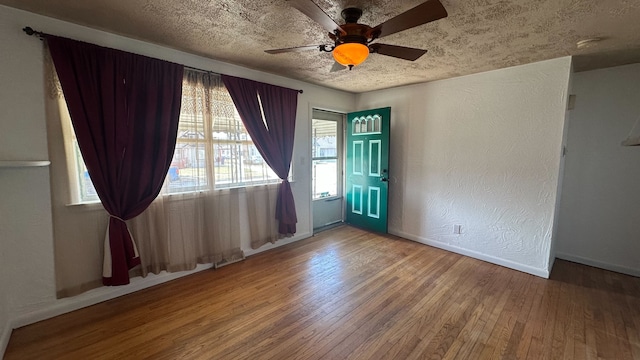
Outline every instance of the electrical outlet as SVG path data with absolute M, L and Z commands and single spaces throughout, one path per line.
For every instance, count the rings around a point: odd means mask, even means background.
M 453 232 L 455 234 L 461 234 L 461 225 L 454 225 Z

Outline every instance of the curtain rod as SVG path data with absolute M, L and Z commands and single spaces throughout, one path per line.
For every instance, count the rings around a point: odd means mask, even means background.
M 31 36 L 35 35 L 36 36 L 42 40 L 47 34 L 43 32 L 37 31 L 28 26 L 22 29 L 27 35 Z M 196 68 L 185 65 L 182 65 L 187 69 L 192 71 L 196 71 L 206 73 L 214 74 L 219 75 L 223 75 L 212 71 Z M 298 90 L 297 90 L 300 94 L 304 93 L 302 89 Z

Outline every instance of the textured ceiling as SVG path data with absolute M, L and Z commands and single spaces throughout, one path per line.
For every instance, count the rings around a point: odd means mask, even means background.
M 200 0 L 83 0 L 0 0 L 1 4 L 193 53 L 214 59 L 351 92 L 361 92 L 469 74 L 575 54 L 574 68 L 578 71 L 640 62 L 640 0 L 440 0 L 450 15 L 443 19 L 383 38 L 380 42 L 397 45 L 428 49 L 428 53 L 414 62 L 373 54 L 361 65 L 350 71 L 329 72 L 334 62 L 330 54 L 311 51 L 271 55 L 263 52 L 270 49 L 330 43 L 324 29 L 282 0 L 230 0 L 222 1 Z M 362 8 L 364 13 L 359 22 L 374 26 L 423 2 L 419 0 L 396 1 L 374 0 L 314 0 L 322 9 L 341 24 L 340 10 L 351 5 Z M 594 37 L 603 38 L 597 45 L 582 49 L 576 47 L 576 41 Z M 39 24 L 25 24 L 37 30 Z

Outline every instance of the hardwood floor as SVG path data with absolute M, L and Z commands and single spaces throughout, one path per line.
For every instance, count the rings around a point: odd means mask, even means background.
M 5 359 L 433 359 L 640 359 L 640 279 L 563 261 L 557 261 L 550 280 L 544 279 L 391 236 L 381 236 L 344 226 L 321 233 L 313 238 L 282 247 L 214 271 L 206 271 L 13 331 Z

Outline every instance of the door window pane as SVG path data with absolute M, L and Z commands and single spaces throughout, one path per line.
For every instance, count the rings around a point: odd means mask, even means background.
M 313 145 L 312 154 L 313 158 L 336 158 L 338 153 L 337 144 L 337 122 L 330 120 L 322 120 L 314 119 L 312 123 L 313 139 Z
M 336 196 L 338 195 L 338 122 L 333 120 L 328 120 L 312 119 L 312 185 L 313 199 L 317 199 Z
M 331 160 L 313 160 L 313 199 L 325 198 L 326 197 L 336 196 L 338 187 L 337 182 L 338 173 L 337 170 L 337 162 L 336 158 Z

